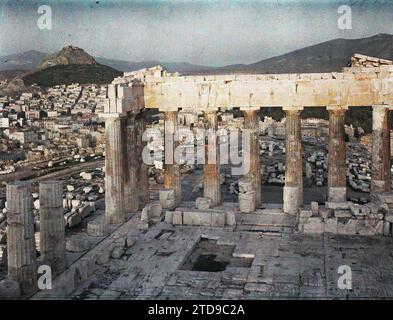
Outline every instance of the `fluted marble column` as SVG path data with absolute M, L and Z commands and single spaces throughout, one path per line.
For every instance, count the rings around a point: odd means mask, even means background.
M 37 262 L 34 229 L 34 219 L 32 209 L 32 203 L 30 182 L 14 182 L 8 183 L 6 188 L 7 208 L 8 219 L 7 236 L 7 244 L 8 276 L 9 280 L 13 280 L 19 282 L 22 294 L 27 295 L 34 293 L 37 289 Z
M 391 178 L 390 161 L 390 136 L 389 105 L 374 105 L 372 115 L 373 119 L 372 164 L 371 195 L 373 199 L 374 194 L 390 191 Z
M 245 155 L 245 161 L 249 162 L 248 166 L 249 170 L 247 174 L 246 173 L 246 178 L 253 184 L 253 188 L 255 192 L 255 203 L 257 208 L 261 203 L 261 186 L 260 163 L 260 149 L 258 132 L 259 118 L 257 112 L 259 110 L 247 110 L 243 112 L 244 114 L 244 127 L 246 130 L 250 130 L 250 153 Z
M 301 133 L 301 119 L 300 115 L 303 108 L 299 107 L 290 107 L 282 109 L 286 112 L 286 136 L 285 145 L 286 153 L 285 176 L 285 182 L 283 198 L 284 206 L 284 212 L 290 214 L 297 214 L 299 207 L 303 205 L 303 181 L 302 158 Z
M 175 194 L 175 199 L 176 205 L 180 205 L 181 201 L 181 181 L 180 164 L 176 162 L 175 155 L 175 149 L 179 144 L 177 140 L 178 120 L 178 111 L 166 111 L 164 114 L 164 146 L 165 152 L 164 175 L 164 189 L 173 189 Z
M 105 119 L 106 151 L 105 149 L 105 222 L 111 224 L 116 224 L 123 223 L 125 219 L 124 180 L 125 174 L 125 165 L 127 152 L 126 139 L 127 134 L 126 125 L 126 118 L 118 115 L 107 115 Z
M 205 129 L 205 153 L 204 176 L 204 197 L 211 198 L 213 206 L 220 204 L 221 200 L 220 187 L 220 175 L 219 152 L 219 148 L 217 131 L 218 127 L 217 120 L 217 115 L 215 111 L 209 111 L 204 113 Z
M 326 107 L 329 112 L 329 133 L 328 156 L 328 202 L 342 202 L 346 201 L 346 159 L 345 136 L 345 117 L 346 107 L 334 106 Z
M 40 250 L 42 261 L 51 266 L 53 272 L 56 273 L 63 271 L 66 267 L 65 253 L 66 249 L 65 242 L 65 229 L 63 209 L 63 183 L 60 181 L 44 181 L 39 183 L 40 215 Z
M 148 166 L 143 159 L 143 155 L 142 157 L 143 150 L 147 144 L 147 142 L 143 140 L 143 135 L 146 129 L 145 114 L 144 112 L 139 112 L 135 118 L 136 140 L 138 162 L 139 164 L 137 171 L 138 186 L 139 194 L 139 207 L 142 208 L 150 201 L 149 184 L 148 170 Z
M 137 150 L 136 135 L 135 116 L 134 114 L 130 114 L 127 119 L 127 134 L 126 139 L 127 159 L 125 167 L 124 182 L 124 187 L 125 209 L 126 213 L 136 212 L 139 208 L 138 180 L 137 174 L 139 165 L 138 160 Z

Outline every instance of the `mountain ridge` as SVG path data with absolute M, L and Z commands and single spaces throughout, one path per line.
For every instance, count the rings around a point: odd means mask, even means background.
M 177 71 L 184 74 L 205 74 L 234 72 L 235 73 L 296 73 L 319 72 L 335 72 L 339 71 L 350 63 L 350 60 L 354 53 L 359 53 L 384 59 L 393 60 L 393 35 L 381 33 L 373 36 L 357 39 L 348 39 L 340 38 L 334 39 L 299 49 L 280 55 L 261 60 L 250 64 L 235 64 L 219 67 L 192 64 L 187 62 L 140 61 L 140 62 L 112 59 L 100 57 L 91 57 L 98 63 L 103 64 L 121 71 L 133 71 L 144 68 L 161 65 L 170 72 Z M 56 55 L 56 53 L 49 56 L 42 52 L 31 50 L 18 55 L 11 55 L 0 58 L 0 70 L 19 69 L 27 69 L 20 66 L 31 66 L 35 64 L 34 68 L 38 67 L 42 60 L 46 59 L 50 56 Z M 23 57 L 29 61 L 22 64 Z M 28 58 L 29 53 L 34 57 Z M 39 57 L 43 58 L 38 61 Z M 7 60 L 8 64 L 3 61 Z
M 357 53 L 389 60 L 393 60 L 393 34 L 378 34 L 373 36 L 359 39 L 346 39 L 340 38 L 327 41 L 249 64 L 236 64 L 220 67 L 213 67 L 193 64 L 185 62 L 169 62 L 151 61 L 133 62 L 97 57 L 93 57 L 80 48 L 72 46 L 66 46 L 56 53 L 48 55 L 42 52 L 32 50 L 24 52 L 18 55 L 11 55 L 0 57 L 0 79 L 16 73 L 16 78 L 8 79 L 13 92 L 18 92 L 18 88 L 25 90 L 25 86 L 34 83 L 45 86 L 63 83 L 94 81 L 98 83 L 109 82 L 115 77 L 120 75 L 125 71 L 132 71 L 160 65 L 170 72 L 177 71 L 185 75 L 197 75 L 239 73 L 263 73 L 267 74 L 276 73 L 303 73 L 340 72 L 343 67 L 350 65 L 352 56 Z M 11 66 L 11 69 L 1 71 L 4 65 Z M 35 66 L 31 70 L 26 70 L 27 66 Z

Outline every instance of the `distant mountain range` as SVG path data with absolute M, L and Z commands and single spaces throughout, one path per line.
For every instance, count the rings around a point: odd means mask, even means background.
M 167 69 L 169 72 L 173 72 L 177 71 L 182 73 L 203 71 L 204 72 L 216 69 L 215 67 L 196 65 L 184 62 L 184 63 L 152 61 L 134 62 L 96 57 L 93 59 L 98 63 L 109 66 L 120 71 L 133 71 L 160 65 Z M 52 62 L 55 60 L 59 53 L 49 55 L 49 54 L 33 50 L 17 54 L 0 57 L 0 71 L 19 70 L 24 70 L 26 71 L 35 69 L 40 67 L 49 66 L 47 62 Z
M 96 62 L 120 71 L 132 71 L 157 65 L 161 65 L 169 71 L 173 72 L 177 71 L 184 74 L 239 73 L 286 73 L 329 72 L 340 71 L 342 67 L 347 66 L 354 53 L 359 53 L 386 59 L 393 60 L 393 35 L 387 34 L 378 34 L 374 36 L 366 38 L 349 40 L 345 39 L 337 39 L 325 42 L 294 51 L 289 53 L 250 64 L 242 64 L 230 65 L 222 67 L 214 67 L 190 64 L 185 62 L 179 63 L 156 61 L 130 62 L 132 61 L 117 60 L 98 57 L 93 57 Z M 48 54 L 36 51 L 29 51 L 19 54 L 11 55 L 0 57 L 0 70 L 31 70 L 39 67 L 42 62 L 48 60 Z M 49 56 L 53 58 L 56 54 Z
M 368 38 L 350 40 L 344 39 L 337 39 L 325 42 L 294 51 L 289 53 L 247 65 L 233 65 L 222 67 L 215 71 L 222 73 L 234 72 L 239 73 L 305 73 L 328 72 L 338 72 L 344 67 L 349 65 L 351 61 L 351 57 L 356 53 L 384 59 L 393 60 L 393 35 L 387 34 L 378 34 Z

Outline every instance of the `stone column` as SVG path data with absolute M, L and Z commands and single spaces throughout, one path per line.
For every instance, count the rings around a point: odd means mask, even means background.
M 164 114 L 164 147 L 165 151 L 164 176 L 164 189 L 173 189 L 175 194 L 175 199 L 176 205 L 180 205 L 181 201 L 181 181 L 180 164 L 177 163 L 175 157 L 175 149 L 179 144 L 177 140 L 178 116 L 178 111 L 166 111 Z
M 328 202 L 342 202 L 346 201 L 346 158 L 345 135 L 345 117 L 346 107 L 330 106 L 326 108 L 329 112 L 329 133 L 328 156 Z
M 372 163 L 371 195 L 372 199 L 375 194 L 390 191 L 391 178 L 390 165 L 390 135 L 389 106 L 385 105 L 375 105 L 373 108 L 373 120 Z
M 126 118 L 118 115 L 107 115 L 105 121 L 106 148 L 105 153 L 105 222 L 111 224 L 117 224 L 125 222 L 125 210 L 124 187 L 125 165 L 127 151 L 125 140 L 126 142 Z
M 138 165 L 137 173 L 139 196 L 139 208 L 143 208 L 150 200 L 149 187 L 148 166 L 143 160 L 142 154 L 143 150 L 147 144 L 147 142 L 143 140 L 143 135 L 146 129 L 145 116 L 145 112 L 140 112 L 135 118 L 136 140 L 136 147 L 139 166 Z
M 246 175 L 248 181 L 252 182 L 255 193 L 255 203 L 257 208 L 261 203 L 261 186 L 260 163 L 260 148 L 258 131 L 259 119 L 257 112 L 257 110 L 248 110 L 244 112 L 244 128 L 250 131 L 250 153 L 245 155 L 245 161 L 248 161 L 249 165 L 247 167 L 250 169 Z
M 138 179 L 137 174 L 139 165 L 138 160 L 136 140 L 135 115 L 131 114 L 127 119 L 127 129 L 126 127 L 127 134 L 126 138 L 127 160 L 125 165 L 124 176 L 124 187 L 125 209 L 126 213 L 136 212 L 139 208 Z
M 43 263 L 50 265 L 54 274 L 61 272 L 66 268 L 65 251 L 65 227 L 63 209 L 63 185 L 61 181 L 44 181 L 39 184 L 40 214 L 40 252 Z
M 31 195 L 30 182 L 14 182 L 8 183 L 6 188 L 7 206 L 8 221 L 7 234 L 7 244 L 8 276 L 9 280 L 20 282 L 21 293 L 25 295 L 29 295 L 33 293 L 37 290 L 37 274 L 36 251 L 34 231 L 34 219 L 32 209 L 32 200 Z
M 303 205 L 303 181 L 302 158 L 301 133 L 301 120 L 300 115 L 303 108 L 295 107 L 289 107 L 287 108 L 283 108 L 286 114 L 286 138 L 285 145 L 286 153 L 285 176 L 285 184 L 283 192 L 284 212 L 291 214 L 297 214 L 299 207 Z
M 218 127 L 217 120 L 217 116 L 215 111 L 208 111 L 204 113 L 205 127 L 205 153 L 204 176 L 204 197 L 211 199 L 211 204 L 214 206 L 220 204 L 221 200 L 220 187 L 220 175 L 219 152 L 219 148 L 217 132 Z

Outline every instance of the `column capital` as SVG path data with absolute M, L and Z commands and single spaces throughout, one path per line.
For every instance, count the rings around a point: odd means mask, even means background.
M 177 112 L 181 110 L 181 108 L 179 107 L 174 106 L 174 107 L 172 106 L 170 107 L 162 107 L 158 108 L 159 112 L 165 113 L 166 112 Z
M 248 107 L 240 107 L 240 111 L 245 112 L 249 111 L 250 112 L 259 111 L 260 109 L 260 107 L 256 107 L 250 106 L 252 107 L 246 106 Z
M 304 107 L 302 106 L 283 106 L 282 109 L 284 111 L 303 111 L 304 109 Z
M 216 114 L 220 111 L 217 109 L 218 110 L 207 109 L 209 110 L 204 110 L 203 113 L 206 114 Z
M 344 105 L 345 106 L 337 105 L 328 105 L 330 106 L 326 106 L 326 110 L 329 111 L 342 111 L 344 112 L 348 110 L 348 106 Z
M 393 105 L 381 104 L 376 104 L 378 105 L 373 105 L 372 107 L 373 111 L 389 111 L 393 110 Z

